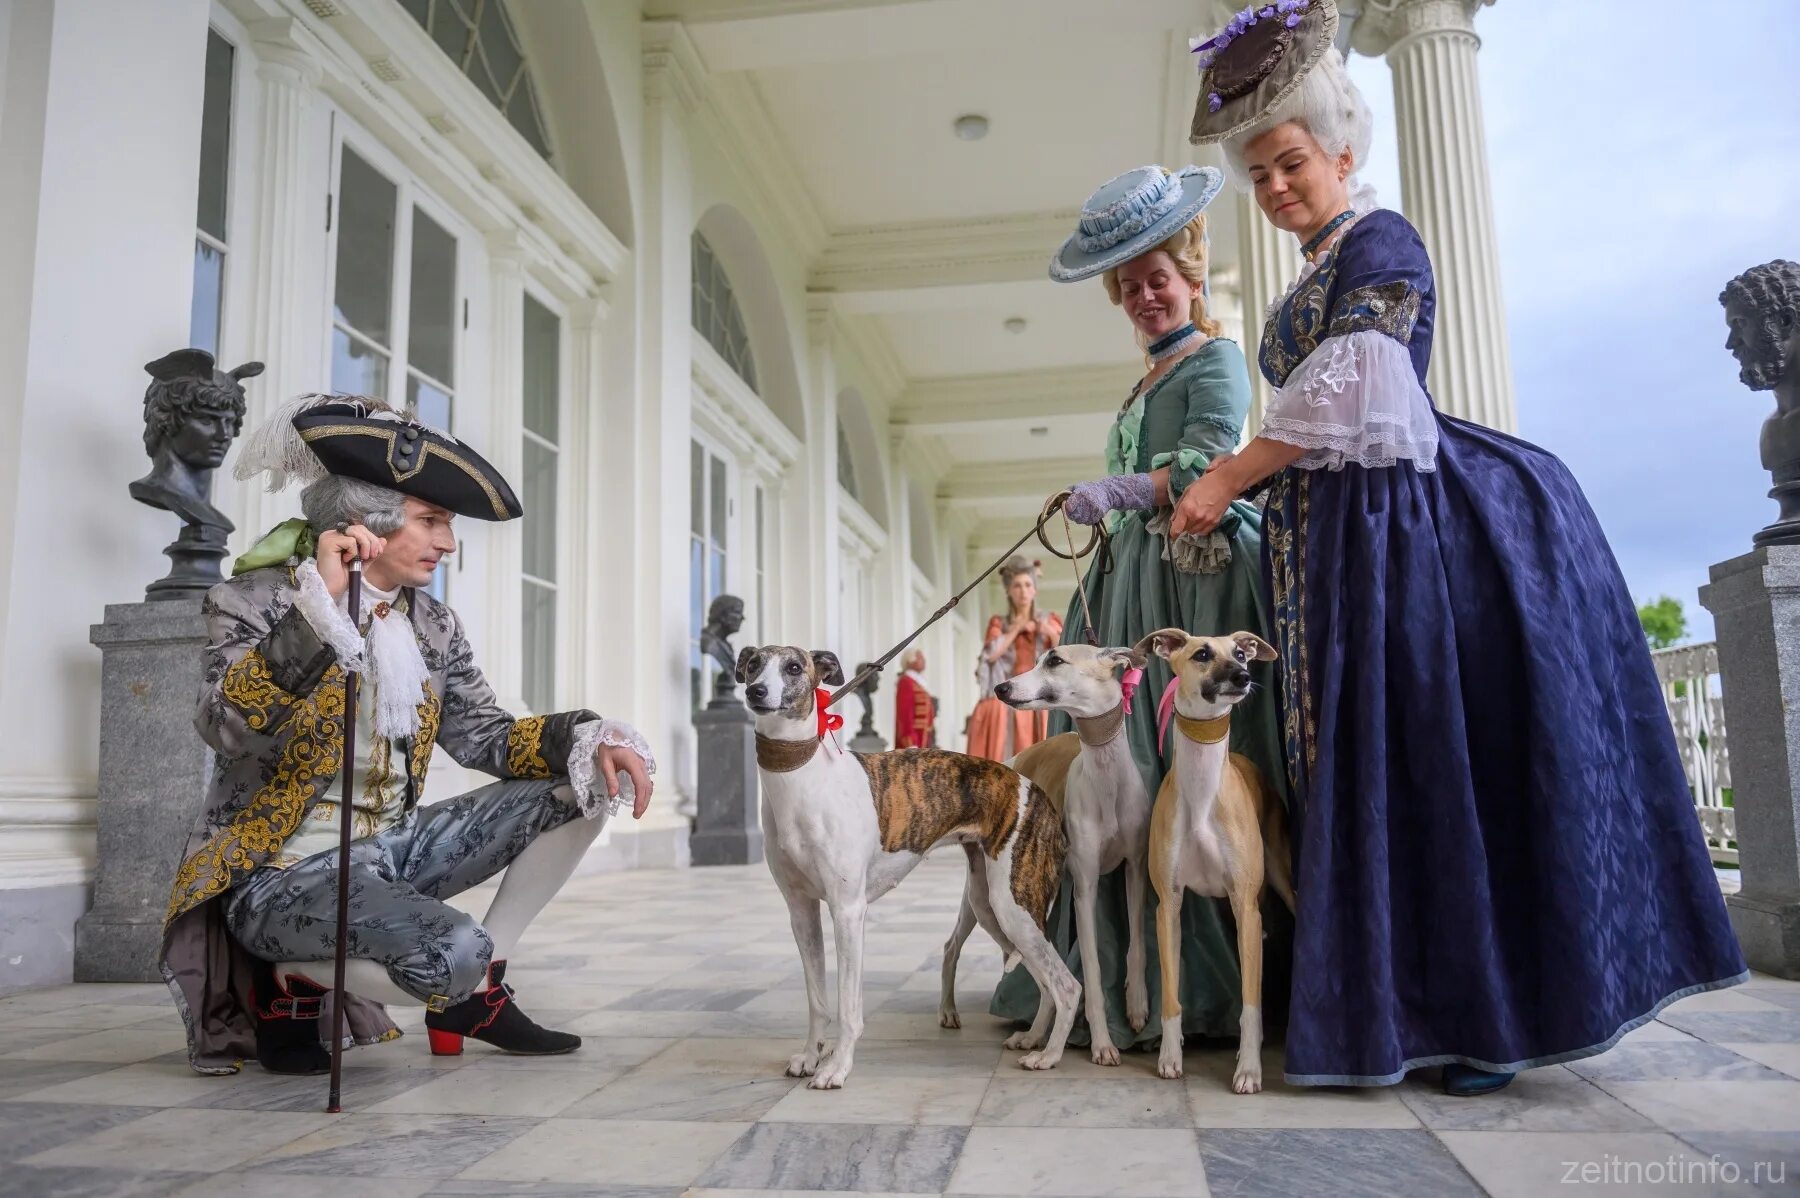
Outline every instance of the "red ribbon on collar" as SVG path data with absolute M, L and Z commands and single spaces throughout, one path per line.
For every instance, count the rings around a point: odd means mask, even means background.
M 815 693 L 815 703 L 818 724 L 817 735 L 821 740 L 830 731 L 840 730 L 844 725 L 844 717 L 827 711 L 827 703 L 830 697 L 830 692 L 823 688 L 816 688 Z

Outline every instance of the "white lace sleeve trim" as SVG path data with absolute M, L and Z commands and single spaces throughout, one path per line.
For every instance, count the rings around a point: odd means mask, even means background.
M 1367 330 L 1326 338 L 1294 369 L 1269 405 L 1261 427 L 1261 435 L 1309 450 L 1296 464 L 1303 469 L 1341 469 L 1351 461 L 1366 468 L 1387 467 L 1408 459 L 1418 471 L 1434 471 L 1438 442 L 1438 419 L 1418 380 L 1407 347 L 1384 333 Z
M 295 604 L 321 641 L 330 646 L 346 670 L 363 671 L 366 667 L 364 656 L 364 640 L 350 619 L 340 599 L 333 599 L 324 583 L 314 560 L 308 559 L 300 564 L 296 572 L 298 588 Z
M 621 771 L 618 775 L 620 793 L 616 797 L 607 795 L 605 781 L 597 767 L 596 754 L 601 745 L 631 749 L 643 760 L 646 773 L 653 776 L 657 768 L 654 757 L 647 742 L 633 726 L 620 720 L 603 719 L 579 724 L 576 728 L 568 758 L 569 779 L 579 808 L 585 817 L 594 818 L 601 814 L 614 815 L 635 800 L 634 789 L 628 777 Z

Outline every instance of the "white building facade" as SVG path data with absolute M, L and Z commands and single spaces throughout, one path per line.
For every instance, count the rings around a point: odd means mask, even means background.
M 1082 27 L 1092 8 L 1062 0 L 652 0 L 8 0 L 0 12 L 0 992 L 69 978 L 74 921 L 87 906 L 94 862 L 100 658 L 87 629 L 162 573 L 176 518 L 132 502 L 125 484 L 142 474 L 143 364 L 187 344 L 268 368 L 248 383 L 250 427 L 289 396 L 323 389 L 377 395 L 465 438 L 514 482 L 528 515 L 504 526 L 465 521 L 441 581 L 503 702 L 519 711 L 585 706 L 635 722 L 664 761 L 657 802 L 643 822 L 609 829 L 594 866 L 683 865 L 692 795 L 699 622 L 719 592 L 745 599 L 744 643 L 833 648 L 848 665 L 880 654 L 1023 532 L 1049 492 L 1099 473 L 1104 429 L 1142 367 L 1125 322 L 1099 290 L 1048 284 L 1044 266 L 1092 186 L 1143 161 L 1192 162 L 1184 136 L 1195 85 L 1184 39 L 1225 19 L 1212 0 L 1136 0 L 1097 38 Z M 1481 138 L 1472 0 L 1368 0 L 1352 44 L 1395 64 L 1407 206 L 1436 254 L 1446 303 L 1434 387 L 1446 408 L 1505 426 L 1512 418 Z M 1291 278 L 1295 249 L 1238 200 L 1214 215 L 1214 298 L 1235 336 Z M 923 637 L 944 746 L 961 747 L 981 626 L 1001 599 L 991 583 Z M 235 523 L 234 554 L 298 505 L 232 481 L 225 469 L 214 501 Z M 1062 608 L 1072 590 L 1068 568 L 1047 556 L 1043 603 Z M 476 783 L 446 759 L 433 768 L 429 802 Z M 892 683 L 878 695 L 879 728 L 891 738 Z M 1079 51 L 1080 72 L 1045 65 Z

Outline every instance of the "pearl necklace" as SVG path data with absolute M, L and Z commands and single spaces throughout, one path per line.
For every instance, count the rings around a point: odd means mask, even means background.
M 1153 364 L 1158 364 L 1182 352 L 1199 340 L 1201 335 L 1193 324 L 1190 322 L 1170 332 L 1149 345 L 1145 351 Z

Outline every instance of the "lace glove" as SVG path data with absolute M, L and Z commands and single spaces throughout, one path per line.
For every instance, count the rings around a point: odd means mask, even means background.
M 576 729 L 568 758 L 569 778 L 579 808 L 584 816 L 593 818 L 604 812 L 610 816 L 635 802 L 635 788 L 623 769 L 618 772 L 620 791 L 617 797 L 607 795 L 604 778 L 600 776 L 595 758 L 598 748 L 603 745 L 630 749 L 643 760 L 646 775 L 656 774 L 656 762 L 648 744 L 637 730 L 628 723 L 612 719 L 582 722 Z
M 1078 484 L 1072 488 L 1063 508 L 1072 522 L 1084 525 L 1098 525 L 1111 510 L 1134 511 L 1151 510 L 1156 507 L 1154 483 L 1150 474 L 1111 475 L 1105 478 Z

